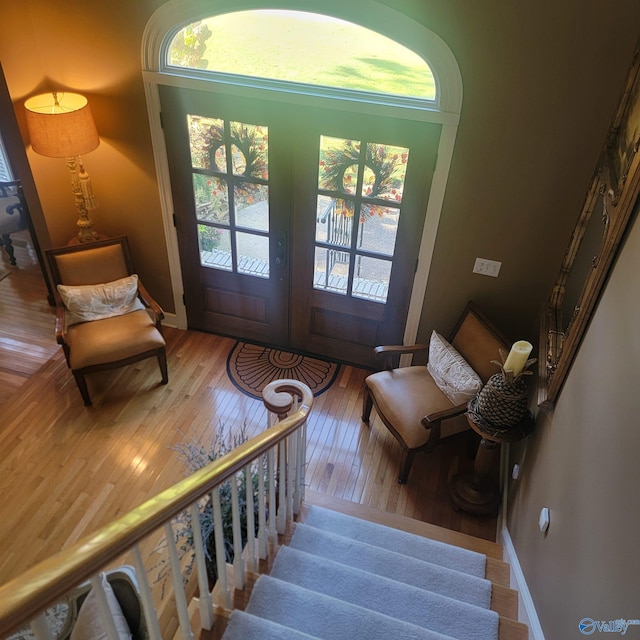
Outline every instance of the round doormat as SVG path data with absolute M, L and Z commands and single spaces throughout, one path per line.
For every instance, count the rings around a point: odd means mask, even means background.
M 270 348 L 241 342 L 237 342 L 229 354 L 227 361 L 227 372 L 230 379 L 237 388 L 246 394 L 255 398 L 261 399 L 261 392 L 267 384 L 277 379 L 293 379 L 298 380 L 308 385 L 315 397 L 328 389 L 335 380 L 339 370 L 339 365 L 310 357 Z

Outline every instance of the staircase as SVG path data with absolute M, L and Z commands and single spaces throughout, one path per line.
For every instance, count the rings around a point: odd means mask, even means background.
M 499 559 L 501 552 L 498 545 L 414 521 L 335 500 L 331 510 L 317 505 L 303 507 L 298 523 L 290 526 L 287 544 L 279 548 L 269 574 L 257 578 L 246 606 L 231 613 L 222 640 L 300 640 L 313 638 L 331 640 L 386 640 L 400 638 L 432 640 L 527 640 L 527 627 L 517 621 L 517 592 L 508 588 L 509 568 Z M 357 511 L 358 517 L 333 509 L 342 506 L 348 511 Z M 424 529 L 431 537 L 403 530 Z M 437 538 L 452 538 L 455 544 L 441 542 Z M 399 528 L 376 523 L 383 519 Z
M 408 518 L 306 491 L 304 482 L 306 434 L 306 420 L 314 399 L 307 386 L 295 380 L 276 380 L 262 392 L 268 413 L 266 430 L 121 517 L 32 568 L 0 588 L 0 638 L 30 626 L 38 640 L 52 640 L 44 611 L 74 593 L 74 587 L 90 579 L 102 609 L 97 621 L 110 630 L 109 637 L 117 640 L 114 619 L 100 573 L 129 560 L 135 574 L 135 611 L 128 621 L 140 640 L 186 639 L 268 639 L 394 640 L 398 638 L 437 640 L 527 640 L 527 628 L 517 621 L 518 594 L 509 588 L 509 568 L 503 561 L 499 545 Z M 195 569 L 186 580 L 176 544 L 166 544 L 173 585 L 159 604 L 144 560 L 160 528 L 168 542 L 176 540 L 172 521 L 187 509 L 191 515 Z M 243 554 L 236 554 L 233 566 L 225 565 L 220 486 L 230 482 L 234 549 L 242 548 L 238 479 L 251 477 L 253 467 L 259 467 L 257 497 L 252 490 L 246 492 L 248 530 L 257 530 L 257 538 L 250 537 Z M 212 502 L 218 576 L 213 595 L 208 589 L 203 538 L 199 520 L 199 504 L 205 497 Z M 190 598 L 197 586 L 199 598 Z M 258 514 L 254 522 L 254 498 Z

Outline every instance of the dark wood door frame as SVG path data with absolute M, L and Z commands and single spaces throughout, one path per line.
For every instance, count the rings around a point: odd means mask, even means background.
M 8 89 L 4 73 L 0 63 L 0 121 L 2 128 L 2 136 L 14 175 L 14 179 L 20 180 L 23 190 L 28 209 L 28 224 L 32 242 L 48 292 L 48 303 L 54 307 L 55 303 L 50 276 L 46 263 L 43 257 L 42 248 L 51 248 L 51 241 L 39 197 L 36 189 L 16 114 Z

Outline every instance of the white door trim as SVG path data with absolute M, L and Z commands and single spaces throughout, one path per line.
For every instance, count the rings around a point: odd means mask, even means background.
M 456 59 L 444 41 L 432 31 L 403 14 L 372 0 L 352 0 L 348 3 L 338 0 L 307 1 L 297 0 L 248 0 L 241 9 L 275 8 L 317 11 L 356 23 L 384 34 L 419 53 L 429 64 L 436 80 L 437 100 L 431 107 L 412 114 L 416 119 L 443 124 L 421 239 L 418 264 L 414 279 L 404 334 L 404 344 L 412 344 L 416 340 L 445 192 L 462 104 L 462 79 Z M 163 223 L 166 240 L 177 326 L 183 329 L 187 327 L 186 311 L 183 301 L 183 288 L 178 243 L 173 220 L 173 204 L 167 156 L 160 115 L 159 84 L 170 84 L 184 86 L 196 83 L 206 86 L 207 82 L 202 76 L 189 78 L 163 73 L 168 43 L 179 28 L 200 18 L 238 10 L 237 0 L 218 0 L 213 8 L 209 0 L 175 0 L 159 7 L 147 23 L 142 42 L 142 64 L 152 143 L 158 181 Z M 363 110 L 378 109 L 377 104 L 365 103 Z

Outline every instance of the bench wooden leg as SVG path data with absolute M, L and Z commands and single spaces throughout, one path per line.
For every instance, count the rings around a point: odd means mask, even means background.
M 162 384 L 168 384 L 168 371 L 166 354 L 166 350 L 162 350 L 162 351 L 158 353 L 157 358 L 161 373 L 162 377 Z
M 363 400 L 362 421 L 368 424 L 370 420 L 370 416 L 372 408 L 373 403 L 371 395 L 368 387 L 365 382 L 363 392 Z
M 91 406 L 92 404 L 88 390 L 84 374 L 74 371 L 73 373 L 75 380 L 84 402 L 85 406 Z
M 399 484 L 406 484 L 408 479 L 409 474 L 412 466 L 415 455 L 415 451 L 411 450 L 408 450 L 405 455 L 402 465 L 398 480 Z

